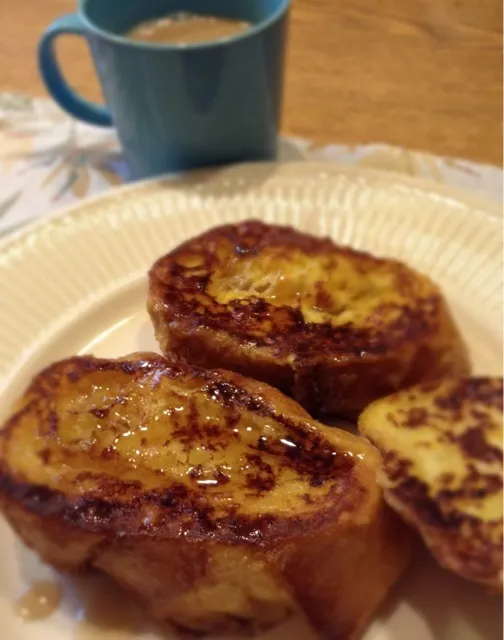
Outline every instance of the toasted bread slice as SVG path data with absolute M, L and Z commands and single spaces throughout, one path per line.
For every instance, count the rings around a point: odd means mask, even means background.
M 469 369 L 466 351 L 440 291 L 430 280 L 395 260 L 379 259 L 368 254 L 337 246 L 331 240 L 312 237 L 289 228 L 252 221 L 217 228 L 189 241 L 157 261 L 151 269 L 148 307 L 161 349 L 201 366 L 225 368 L 269 383 L 295 399 L 313 415 L 337 415 L 353 419 L 371 402 L 404 387 L 445 374 L 466 375 Z
M 155 354 L 136 354 L 117 361 L 78 356 L 52 365 L 34 379 L 0 434 L 0 502 L 15 531 L 48 562 L 61 569 L 77 570 L 92 566 L 103 570 L 132 592 L 153 616 L 194 632 L 253 631 L 276 624 L 292 612 L 302 610 L 323 638 L 347 640 L 356 634 L 405 567 L 409 554 L 411 532 L 385 504 L 375 478 L 380 462 L 379 453 L 359 437 L 315 423 L 301 407 L 269 386 L 225 371 L 207 371 L 180 365 L 176 368 Z
M 379 477 L 388 502 L 411 524 L 417 529 L 440 564 L 464 577 L 496 589 L 502 589 L 503 501 L 503 421 L 502 378 L 475 378 L 460 380 L 451 379 L 421 385 L 397 393 L 370 406 L 359 418 L 359 430 L 383 453 L 383 470 Z

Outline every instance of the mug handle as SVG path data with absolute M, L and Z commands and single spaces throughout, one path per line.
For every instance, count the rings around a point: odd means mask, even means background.
M 63 34 L 72 34 L 85 36 L 86 28 L 78 14 L 68 14 L 56 19 L 45 31 L 40 41 L 38 51 L 38 60 L 40 72 L 48 90 L 57 103 L 71 115 L 87 123 L 100 126 L 112 126 L 112 118 L 108 109 L 78 96 L 68 85 L 62 74 L 55 56 L 54 42 L 57 37 Z

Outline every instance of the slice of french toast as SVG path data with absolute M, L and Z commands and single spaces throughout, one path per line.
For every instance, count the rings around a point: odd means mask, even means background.
M 170 364 L 159 355 L 143 353 L 116 360 L 76 357 L 54 364 L 35 377 L 0 433 L 0 505 L 15 530 L 44 560 L 62 570 L 101 569 L 134 594 L 152 615 L 191 632 L 251 632 L 274 625 L 294 612 L 302 611 L 322 638 L 345 640 L 355 637 L 406 566 L 410 552 L 411 532 L 384 502 L 375 477 L 381 461 L 378 452 L 361 438 L 314 422 L 300 406 L 271 387 L 233 373 Z
M 426 544 L 441 565 L 466 578 L 498 590 L 502 590 L 503 538 L 503 378 L 474 378 L 470 379 L 447 379 L 417 386 L 376 402 L 363 412 L 359 420 L 359 430 L 383 453 L 383 469 L 379 477 L 389 504 L 420 532 Z
M 466 350 L 440 291 L 431 280 L 395 260 L 376 258 L 368 254 L 335 245 L 331 240 L 313 237 L 290 228 L 249 221 L 239 224 L 219 227 L 189 241 L 158 260 L 150 270 L 148 308 L 161 349 L 200 366 L 225 368 L 269 383 L 295 399 L 314 416 L 335 415 L 353 419 L 371 402 L 402 388 L 443 375 L 468 375 L 469 367 Z

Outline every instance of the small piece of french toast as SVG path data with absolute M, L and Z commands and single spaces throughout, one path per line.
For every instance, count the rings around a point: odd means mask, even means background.
M 275 625 L 294 612 L 303 612 L 322 639 L 345 640 L 355 637 L 407 565 L 413 533 L 385 503 L 375 477 L 381 461 L 378 452 L 361 438 L 314 422 L 298 404 L 267 385 L 224 371 L 210 371 L 182 365 L 173 366 L 159 355 L 145 353 L 116 360 L 76 357 L 54 364 L 35 377 L 0 433 L 0 505 L 16 532 L 49 563 L 62 570 L 101 569 L 130 591 L 153 616 L 195 633 L 253 632 Z
M 421 534 L 427 546 L 441 565 L 466 578 L 498 590 L 502 589 L 503 541 L 503 378 L 473 378 L 469 379 L 447 379 L 434 383 L 427 383 L 397 393 L 374 403 L 359 418 L 359 430 L 383 453 L 383 469 L 379 477 L 389 504 Z
M 469 365 L 466 350 L 441 292 L 431 280 L 397 261 L 377 258 L 365 253 L 338 246 L 328 239 L 316 238 L 290 228 L 250 221 L 216 228 L 185 243 L 157 261 L 150 270 L 148 308 L 161 349 L 166 354 L 172 354 L 204 367 L 221 367 L 269 383 L 295 399 L 314 416 L 332 415 L 355 419 L 368 404 L 395 391 L 441 375 L 469 375 Z

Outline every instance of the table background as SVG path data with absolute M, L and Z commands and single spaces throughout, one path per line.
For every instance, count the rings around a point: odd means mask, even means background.
M 442 155 L 462 157 L 500 165 L 502 161 L 502 0 L 293 0 L 283 128 L 284 133 L 306 137 L 320 143 L 336 142 L 358 144 L 378 141 Z M 45 92 L 37 73 L 35 54 L 37 41 L 44 28 L 57 16 L 74 10 L 75 0 L 0 0 L 0 23 L 3 27 L 0 42 L 0 91 L 16 91 L 42 96 Z M 64 70 L 74 86 L 88 97 L 98 98 L 99 90 L 85 45 L 76 38 L 67 37 L 60 47 Z

